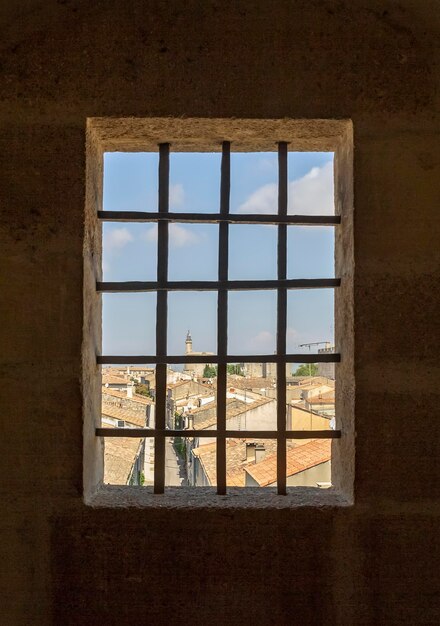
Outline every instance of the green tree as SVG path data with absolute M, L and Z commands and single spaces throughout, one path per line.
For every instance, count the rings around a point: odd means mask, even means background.
M 203 377 L 206 378 L 212 378 L 216 376 L 217 376 L 217 368 L 213 366 L 208 366 L 210 365 L 206 364 L 203 373 Z
M 228 364 L 227 367 L 227 373 L 231 375 L 236 375 L 243 376 L 243 372 L 240 365 L 238 364 Z
M 318 373 L 318 368 L 317 364 L 313 363 L 309 364 L 304 364 L 300 365 L 294 373 L 293 375 L 296 376 L 316 376 Z
M 148 397 L 152 397 L 151 396 L 150 392 L 147 386 L 143 384 L 138 384 L 136 385 L 135 386 L 135 393 Z

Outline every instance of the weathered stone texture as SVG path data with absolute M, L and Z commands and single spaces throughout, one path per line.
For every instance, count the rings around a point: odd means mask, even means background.
M 434 624 L 440 623 L 439 582 L 439 531 L 438 358 L 440 293 L 439 220 L 439 7 L 435 0 L 342 0 L 206 1 L 29 0 L 1 6 L 0 83 L 0 368 L 2 395 L 0 562 L 2 595 L 1 622 L 8 626 L 35 624 L 182 624 Z M 193 511 L 89 508 L 82 503 L 82 409 L 83 259 L 86 118 L 152 116 L 275 118 L 352 118 L 354 133 L 354 288 L 356 451 L 355 506 L 300 507 L 269 510 L 197 508 Z

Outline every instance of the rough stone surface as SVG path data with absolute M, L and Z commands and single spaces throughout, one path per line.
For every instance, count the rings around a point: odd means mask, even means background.
M 0 562 L 2 595 L 1 622 L 8 626 L 35 624 L 226 624 L 440 624 L 439 532 L 439 439 L 435 431 L 438 412 L 439 262 L 439 13 L 437 0 L 345 0 L 203 1 L 26 0 L 2 3 L 0 58 L 0 255 L 0 368 L 2 395 Z M 353 119 L 354 136 L 354 338 L 356 437 L 355 506 L 263 508 L 108 508 L 86 506 L 82 500 L 83 409 L 81 374 L 91 355 L 82 355 L 83 324 L 90 303 L 83 303 L 83 249 L 91 255 L 93 242 L 84 241 L 86 119 L 92 117 L 142 117 Z M 100 329 L 88 328 L 98 342 Z M 84 452 L 97 459 L 96 449 Z

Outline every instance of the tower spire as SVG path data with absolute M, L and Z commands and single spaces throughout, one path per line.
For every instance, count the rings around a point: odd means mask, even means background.
M 190 330 L 188 330 L 185 343 L 186 345 L 186 354 L 188 354 L 192 352 L 192 338 L 190 332 Z

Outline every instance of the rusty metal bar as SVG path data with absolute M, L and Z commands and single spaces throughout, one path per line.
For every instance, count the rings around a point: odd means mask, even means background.
M 253 224 L 257 223 L 278 225 L 279 224 L 297 225 L 306 226 L 333 226 L 341 223 L 341 216 L 337 215 L 294 215 L 264 214 L 236 214 L 230 213 L 226 214 L 216 213 L 174 213 L 170 212 L 165 215 L 157 212 L 113 211 L 98 211 L 98 218 L 103 221 L 116 222 L 162 222 L 160 221 L 187 223 L 219 223 L 223 222 L 232 223 Z
M 325 278 L 321 279 L 299 279 L 271 280 L 240 280 L 200 281 L 169 281 L 166 283 L 160 283 L 153 281 L 97 282 L 96 287 L 97 292 L 107 293 L 130 292 L 156 292 L 161 290 L 172 291 L 217 291 L 218 289 L 231 291 L 234 290 L 273 290 L 282 287 L 286 289 L 310 289 L 333 288 L 339 287 L 341 283 L 341 279 L 337 278 Z M 220 226 L 220 238 L 224 237 L 221 232 L 228 229 L 228 223 L 222 223 Z
M 286 347 L 287 315 L 287 288 L 279 286 L 277 293 L 277 356 L 281 358 L 277 363 L 277 487 L 279 495 L 286 495 L 286 440 L 285 436 L 286 430 L 286 367 L 285 363 Z M 278 216 L 287 216 L 288 190 L 287 155 L 287 142 L 279 142 L 278 147 Z M 278 281 L 284 281 L 287 276 L 287 224 L 278 224 L 278 231 L 277 262 L 278 268 Z
M 97 364 L 108 365 L 141 365 L 161 363 L 170 364 L 197 363 L 261 363 L 339 363 L 341 358 L 339 353 L 309 353 L 305 354 L 286 354 L 285 356 L 276 354 L 262 355 L 144 355 L 111 355 L 97 356 Z
M 220 436 L 227 438 L 250 439 L 248 438 L 271 439 L 276 439 L 278 435 L 278 431 L 262 431 L 254 430 L 250 431 L 238 430 L 225 430 L 220 432 L 218 429 L 214 430 L 183 430 L 165 430 L 165 437 L 184 437 L 217 438 Z M 164 430 L 142 428 L 108 428 L 102 427 L 94 429 L 96 436 L 109 437 L 129 437 L 164 438 Z M 284 430 L 284 440 L 293 439 L 337 439 L 341 438 L 341 430 L 310 430 L 304 431 Z
M 155 424 L 158 434 L 155 439 L 154 458 L 154 493 L 159 494 L 164 493 L 165 481 L 165 442 L 167 378 L 167 364 L 159 361 L 156 366 L 156 391 Z M 167 332 L 168 292 L 164 290 L 157 292 L 156 333 L 156 353 L 158 357 L 165 357 L 167 353 Z M 159 145 L 159 205 L 158 209 L 160 214 L 167 214 L 169 209 L 169 144 L 165 143 Z M 168 278 L 168 221 L 160 221 L 158 225 L 157 274 L 157 282 L 161 285 L 167 284 Z
M 217 334 L 217 352 L 219 356 L 225 357 L 227 353 L 228 319 L 228 291 L 224 284 L 228 284 L 228 261 L 229 227 L 228 221 L 221 221 L 219 225 L 219 249 L 218 272 L 219 286 L 218 297 Z M 226 438 L 224 434 L 226 430 L 226 399 L 227 377 L 227 363 L 221 361 L 218 365 L 217 380 L 217 435 L 216 455 L 217 493 L 223 496 L 226 492 Z M 229 215 L 230 189 L 230 142 L 224 141 L 222 147 L 220 206 L 220 213 L 223 217 Z

